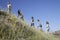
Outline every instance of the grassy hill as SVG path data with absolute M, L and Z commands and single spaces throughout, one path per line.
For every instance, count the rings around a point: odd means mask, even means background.
M 45 33 L 40 31 L 40 30 L 35 29 L 35 28 L 28 25 L 28 23 L 26 23 L 26 22 L 22 20 L 17 18 L 17 17 L 12 14 L 2 11 L 0 11 L 0 40 L 59 40 L 53 37 L 53 36 L 49 34 L 45 34 Z
M 60 30 L 56 30 L 58 31 L 53 32 L 54 37 L 59 38 L 60 38 Z

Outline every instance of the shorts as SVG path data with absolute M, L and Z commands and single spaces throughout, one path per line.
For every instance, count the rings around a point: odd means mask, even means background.
M 48 27 L 47 30 L 48 31 L 51 29 Z
M 31 23 L 31 26 L 34 26 L 34 23 Z

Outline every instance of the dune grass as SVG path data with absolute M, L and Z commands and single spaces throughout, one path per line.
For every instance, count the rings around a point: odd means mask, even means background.
M 57 40 L 57 39 L 50 35 L 45 34 L 47 33 L 42 32 L 39 30 L 35 29 L 35 28 L 28 25 L 28 23 L 26 23 L 26 22 L 22 20 L 17 18 L 17 17 L 12 14 L 6 13 L 8 12 L 0 11 L 0 40 Z

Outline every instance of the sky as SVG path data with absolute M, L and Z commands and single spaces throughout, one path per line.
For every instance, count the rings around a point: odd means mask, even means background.
M 39 19 L 41 24 L 42 24 L 43 30 L 46 31 L 46 21 L 49 21 L 50 32 L 53 32 L 57 30 L 60 30 L 60 0 L 4 0 L 0 0 L 0 9 L 5 9 L 3 10 L 7 11 L 7 2 L 10 1 L 10 2 L 12 6 L 12 13 L 15 14 L 16 17 L 18 13 L 17 14 L 18 9 L 21 9 L 22 13 L 24 16 L 25 21 L 30 24 L 31 22 L 31 17 L 33 16 L 35 21 L 34 24 L 35 22 L 35 27 L 37 27 L 37 19 Z

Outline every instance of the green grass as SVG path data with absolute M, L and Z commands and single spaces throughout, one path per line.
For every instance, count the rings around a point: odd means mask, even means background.
M 8 12 L 0 11 L 0 40 L 58 40 L 58 39 L 53 37 L 53 36 L 40 31 L 33 27 L 29 26 L 29 24 L 22 20 L 17 18 L 17 17 L 12 14 L 6 13 Z

